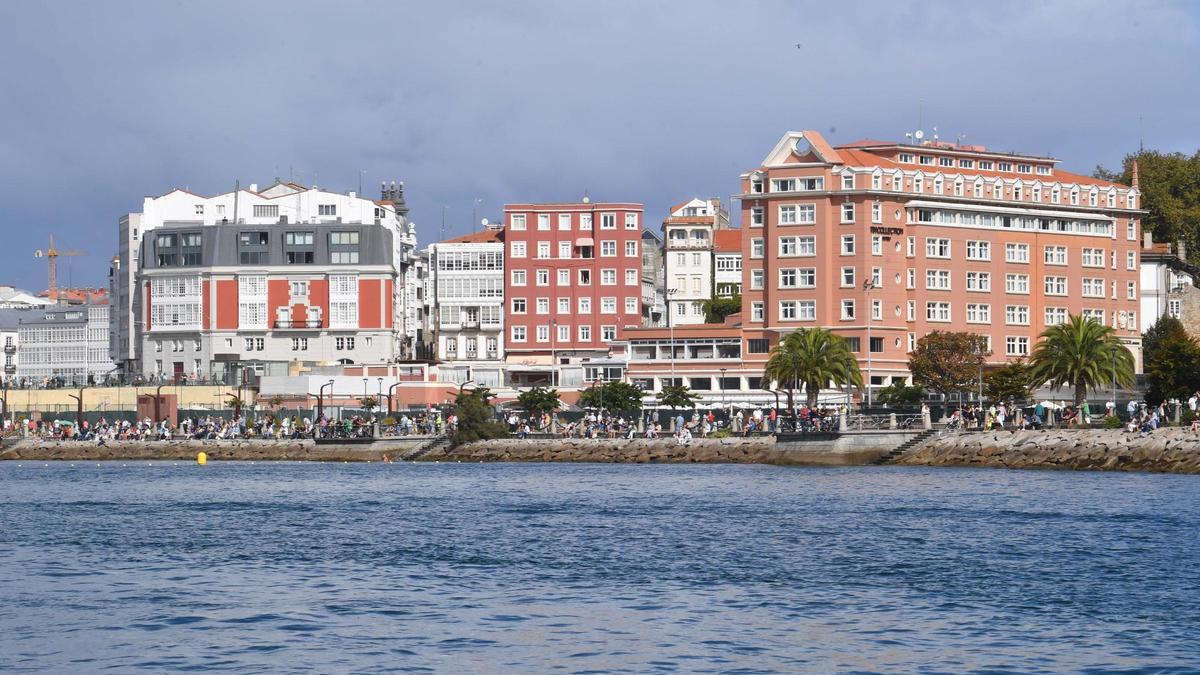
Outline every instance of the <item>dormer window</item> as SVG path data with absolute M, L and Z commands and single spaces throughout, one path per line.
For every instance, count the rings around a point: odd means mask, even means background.
M 853 173 L 849 172 L 844 172 L 842 176 L 842 190 L 850 190 L 854 189 L 855 185 L 855 178 Z
M 953 167 L 955 163 L 954 158 L 950 157 L 939 157 L 939 165 L 943 167 Z

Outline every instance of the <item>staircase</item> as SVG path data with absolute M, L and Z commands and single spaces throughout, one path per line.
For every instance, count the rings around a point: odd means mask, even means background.
M 937 429 L 928 429 L 910 438 L 884 455 L 873 461 L 872 464 L 877 465 L 882 465 L 890 463 L 894 461 L 912 449 L 921 445 L 937 433 Z
M 437 437 L 426 443 L 408 452 L 399 458 L 405 461 L 414 461 L 436 450 L 441 451 L 450 447 L 450 440 L 448 436 L 443 435 Z

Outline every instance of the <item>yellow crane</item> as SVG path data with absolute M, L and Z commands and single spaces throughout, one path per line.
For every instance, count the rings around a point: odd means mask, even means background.
M 40 249 L 36 250 L 34 254 L 34 258 L 39 258 L 46 257 L 48 266 L 48 295 L 51 300 L 57 300 L 58 293 L 57 282 L 57 258 L 61 256 L 76 257 L 88 255 L 87 251 L 73 250 L 60 251 L 55 248 L 52 234 L 49 238 L 49 247 L 44 251 Z

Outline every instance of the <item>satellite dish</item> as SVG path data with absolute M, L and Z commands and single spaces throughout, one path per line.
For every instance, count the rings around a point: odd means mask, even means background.
M 481 220 L 481 225 L 485 227 L 489 225 L 489 221 L 486 217 Z
M 43 252 L 39 249 L 40 250 L 35 250 L 34 254 L 35 258 L 40 258 L 44 256 Z
M 914 132 L 914 136 L 917 140 L 921 140 L 924 136 L 924 132 L 922 130 L 918 130 Z

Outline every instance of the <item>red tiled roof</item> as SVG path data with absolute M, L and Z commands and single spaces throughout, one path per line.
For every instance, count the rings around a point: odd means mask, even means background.
M 498 230 L 484 229 L 484 230 L 445 240 L 440 243 L 490 243 L 502 241 L 502 230 Z
M 714 252 L 741 252 L 741 229 L 721 229 L 714 232 Z
M 858 148 L 869 147 L 888 146 L 895 145 L 896 142 L 867 139 L 860 140 L 845 144 L 835 146 L 836 149 L 840 150 L 850 148 Z
M 687 201 L 674 205 L 669 209 L 669 213 L 673 213 L 678 210 L 686 206 L 691 203 L 695 199 L 688 199 Z

